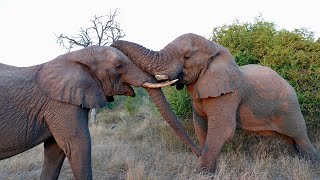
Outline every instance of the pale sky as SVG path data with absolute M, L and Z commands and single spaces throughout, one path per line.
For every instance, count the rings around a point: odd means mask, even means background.
M 238 19 L 241 22 L 253 22 L 255 18 L 261 13 L 265 20 L 273 22 L 277 24 L 279 28 L 283 28 L 290 30 L 303 27 L 314 32 L 317 39 L 320 35 L 320 12 L 318 4 L 316 0 L 287 0 L 226 0 L 222 1 L 210 0 L 161 0 L 157 1 L 147 0 L 56 0 L 52 1 L 38 0 L 0 0 L 0 63 L 8 64 L 16 66 L 31 66 L 49 61 L 66 52 L 56 42 L 56 38 L 54 34 L 62 34 L 73 35 L 77 33 L 80 27 L 88 27 L 90 20 L 96 15 L 104 15 L 109 13 L 110 9 L 113 10 L 119 8 L 119 14 L 116 19 L 120 24 L 126 35 L 123 39 L 141 44 L 153 50 L 159 50 L 178 36 L 187 33 L 195 33 L 206 37 L 210 37 L 213 27 L 231 23 Z

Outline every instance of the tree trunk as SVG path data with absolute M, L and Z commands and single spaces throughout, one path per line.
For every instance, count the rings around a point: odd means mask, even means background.
M 91 126 L 92 125 L 96 125 L 97 124 L 96 115 L 96 108 L 93 108 L 91 109 L 89 115 L 90 113 L 90 119 L 89 117 L 90 121 Z

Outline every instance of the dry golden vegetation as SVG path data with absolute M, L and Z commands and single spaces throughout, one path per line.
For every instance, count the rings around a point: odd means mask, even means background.
M 249 180 L 257 179 L 261 180 L 266 179 L 286 179 L 303 180 L 320 179 L 320 166 L 313 164 L 307 160 L 288 153 L 287 147 L 280 139 L 272 137 L 263 137 L 252 135 L 245 135 L 242 131 L 237 131 L 233 140 L 226 144 L 218 161 L 218 169 L 214 175 L 197 173 L 198 161 L 197 157 L 190 152 L 175 136 L 159 115 L 155 115 L 149 108 L 142 106 L 135 115 L 130 115 L 120 108 L 112 111 L 107 110 L 101 111 L 98 115 L 98 125 L 94 125 L 90 128 L 92 139 L 92 163 L 94 179 L 126 179 L 130 180 L 155 179 L 193 179 L 197 180 L 216 179 L 238 179 Z M 43 160 L 42 145 L 41 145 L 26 152 L 5 160 L 0 161 L 0 179 L 39 179 Z M 59 179 L 72 179 L 72 174 L 68 160 L 65 160 Z M 320 150 L 320 140 L 318 136 L 312 139 L 318 150 Z M 185 123 L 188 130 L 192 133 L 192 123 Z

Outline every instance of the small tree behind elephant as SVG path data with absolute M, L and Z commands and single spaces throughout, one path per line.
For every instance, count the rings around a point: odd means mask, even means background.
M 139 66 L 147 72 L 155 76 L 159 80 L 172 79 L 179 78 L 176 88 L 181 89 L 185 84 L 192 99 L 194 127 L 199 142 L 202 149 L 201 164 L 201 168 L 210 171 L 214 171 L 219 153 L 224 144 L 233 137 L 237 125 L 247 131 L 251 131 L 266 134 L 277 134 L 284 138 L 291 148 L 296 150 L 297 145 L 309 158 L 320 160 L 319 154 L 309 140 L 305 122 L 300 109 L 296 94 L 294 90 L 287 81 L 270 68 L 258 65 L 247 65 L 239 68 L 234 59 L 228 50 L 217 43 L 209 41 L 203 37 L 195 34 L 184 34 L 170 43 L 163 49 L 159 51 L 151 51 L 138 44 L 121 40 L 114 42 L 111 46 L 118 48 Z
M 147 87 L 148 93 L 170 126 L 174 129 L 176 133 L 197 155 L 199 150 L 186 133 L 170 108 L 160 88 L 169 83 L 152 83 L 156 81 L 149 75 L 141 70 L 122 53 L 115 48 L 109 47 L 90 46 L 86 48 L 59 56 L 53 60 L 43 64 L 29 67 L 14 67 L 0 63 L 0 160 L 16 155 L 44 142 L 44 161 L 40 179 L 57 179 L 66 156 L 70 162 L 71 168 L 75 179 L 92 179 L 91 160 L 91 140 L 88 127 L 88 112 L 90 108 L 104 107 L 108 101 L 112 101 L 114 95 L 135 96 L 134 91 L 130 85 Z

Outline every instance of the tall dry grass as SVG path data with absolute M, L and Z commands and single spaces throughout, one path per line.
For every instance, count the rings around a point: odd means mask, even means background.
M 161 117 L 155 115 L 148 108 L 142 108 L 134 115 L 129 115 L 123 111 L 117 110 L 112 112 L 108 111 L 103 111 L 98 114 L 99 125 L 90 127 L 92 139 L 92 163 L 94 179 L 126 179 L 131 180 L 166 179 L 170 180 L 175 179 L 183 180 L 188 179 L 200 180 L 219 179 L 259 180 L 268 179 L 282 179 L 305 180 L 320 179 L 320 167 L 303 158 L 288 154 L 287 146 L 280 139 L 272 137 L 261 137 L 253 135 L 246 135 L 240 131 L 237 131 L 232 141 L 226 144 L 218 160 L 217 172 L 213 175 L 197 173 L 197 168 L 199 164 L 199 160 L 178 140 L 167 125 L 163 121 Z M 0 161 L 0 179 L 39 179 L 43 158 L 43 149 L 41 144 L 39 146 L 11 158 Z M 59 179 L 72 179 L 72 173 L 67 159 L 63 166 Z M 314 138 L 314 143 L 319 152 L 320 146 L 320 138 Z

